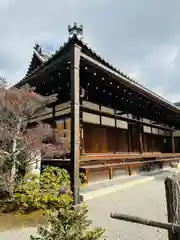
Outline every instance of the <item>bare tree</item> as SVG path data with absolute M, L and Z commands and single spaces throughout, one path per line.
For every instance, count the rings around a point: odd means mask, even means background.
M 19 89 L 15 88 L 8 88 L 5 80 L 0 78 L 0 166 L 2 170 L 4 165 L 8 166 L 5 171 L 7 175 L 7 168 L 9 172 L 10 182 L 13 187 L 17 170 L 20 165 L 27 165 L 32 164 L 36 157 L 35 158 L 36 153 L 47 154 L 58 152 L 59 153 L 63 151 L 62 142 L 56 131 L 55 133 L 49 124 L 38 123 L 36 126 L 29 128 L 28 123 L 29 118 L 33 116 L 36 112 L 44 108 L 48 104 L 55 101 L 56 97 L 55 95 L 47 97 L 40 96 L 39 94 L 35 93 L 35 89 L 30 87 L 27 85 Z M 55 142 L 48 141 L 53 138 Z

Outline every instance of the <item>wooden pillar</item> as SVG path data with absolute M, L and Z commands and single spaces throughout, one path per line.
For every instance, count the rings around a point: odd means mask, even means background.
M 79 190 L 80 186 L 79 171 L 80 147 L 80 72 L 80 62 L 81 48 L 77 45 L 76 44 L 72 47 L 71 58 L 71 187 L 73 195 L 74 204 L 79 204 L 80 202 Z
M 132 167 L 130 165 L 128 168 L 128 173 L 130 177 L 132 174 Z
M 85 153 L 84 152 L 84 134 L 83 119 L 83 112 L 82 107 L 81 108 L 80 106 L 80 155 L 81 154 Z M 80 105 L 81 107 L 82 105 L 83 104 L 83 100 L 81 96 L 80 101 Z
M 143 139 L 141 129 L 140 130 L 139 138 L 140 144 L 140 152 L 142 155 L 143 151 Z
M 173 130 L 172 133 L 172 137 L 171 135 L 172 141 L 172 153 L 175 153 L 175 140 L 173 134 Z
M 117 113 L 115 108 L 115 127 L 118 131 L 117 126 L 117 114 L 116 116 Z M 115 152 L 118 152 L 118 141 L 116 139 Z M 119 139 L 119 136 L 118 137 Z M 109 174 L 109 176 L 110 176 L 110 175 Z
M 64 118 L 64 144 L 65 154 L 66 154 L 68 149 L 67 148 L 67 143 L 66 145 L 67 139 L 67 129 L 66 131 L 67 127 L 66 121 Z
M 109 179 L 112 179 L 113 177 L 113 172 L 111 166 L 109 169 Z
M 129 122 L 128 123 L 128 152 L 132 152 L 132 147 L 131 134 L 132 136 L 131 131 L 131 126 Z
M 154 151 L 154 136 L 152 132 L 152 126 L 151 128 L 151 142 L 152 150 L 152 154 Z

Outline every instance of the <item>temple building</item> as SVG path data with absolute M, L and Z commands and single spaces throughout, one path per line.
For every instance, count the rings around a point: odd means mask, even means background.
M 140 171 L 145 168 L 150 169 L 161 168 L 177 161 L 180 156 L 180 145 L 175 143 L 174 135 L 174 131 L 180 129 L 180 108 L 167 100 L 154 93 L 115 68 L 84 43 L 82 36 L 83 27 L 76 24 L 69 26 L 69 39 L 55 53 L 51 54 L 45 51 L 40 45 L 36 44 L 34 48 L 32 59 L 25 77 L 15 87 L 20 87 L 27 83 L 35 87 L 37 92 L 45 96 L 58 93 L 58 101 L 51 106 L 48 106 L 42 113 L 31 118 L 29 122 L 35 122 L 40 120 L 47 121 L 60 131 L 65 141 L 63 160 L 70 159 L 69 165 L 71 170 L 72 180 L 76 202 L 79 189 L 77 176 L 80 168 L 86 173 L 86 181 L 90 181 L 102 175 L 111 178 L 123 174 L 133 174 L 133 171 Z

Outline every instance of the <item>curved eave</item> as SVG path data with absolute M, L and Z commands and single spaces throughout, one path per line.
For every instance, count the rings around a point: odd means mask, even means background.
M 77 44 L 82 48 L 82 52 L 93 59 L 94 59 L 105 67 L 111 71 L 113 71 L 113 74 L 117 76 L 122 81 L 130 87 L 131 87 L 140 92 L 144 95 L 159 102 L 161 104 L 172 110 L 177 113 L 180 114 L 180 108 L 174 105 L 174 104 L 162 97 L 135 81 L 125 74 L 117 69 L 112 65 L 95 52 L 85 43 L 81 40 L 75 35 L 71 38 L 57 51 L 46 61 L 43 61 L 41 65 L 34 70 L 33 72 L 23 79 L 17 84 L 15 85 L 18 87 L 28 82 L 28 78 L 39 71 L 47 66 L 64 53 L 65 50 L 73 44 Z
M 68 47 L 70 47 L 70 46 L 74 40 L 74 38 L 72 38 L 61 47 L 60 48 L 60 49 L 53 54 L 52 55 L 48 60 L 43 63 L 27 76 L 24 77 L 20 82 L 15 85 L 15 87 L 19 87 L 25 84 L 30 80 L 28 79 L 37 73 L 39 72 L 37 71 L 43 70 L 43 68 L 47 67 L 49 65 L 60 56 L 65 52 Z

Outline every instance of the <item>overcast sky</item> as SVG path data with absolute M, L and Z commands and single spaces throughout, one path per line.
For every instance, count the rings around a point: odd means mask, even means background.
M 0 74 L 8 79 L 12 85 L 22 78 L 27 70 L 32 54 L 32 49 L 34 42 L 38 42 L 43 45 L 48 49 L 53 51 L 59 48 L 68 38 L 68 24 L 75 22 L 84 26 L 84 40 L 96 51 L 103 57 L 114 65 L 119 69 L 150 89 L 172 101 L 180 101 L 180 16 L 179 12 L 180 8 L 180 0 L 87 0 L 0 0 Z

